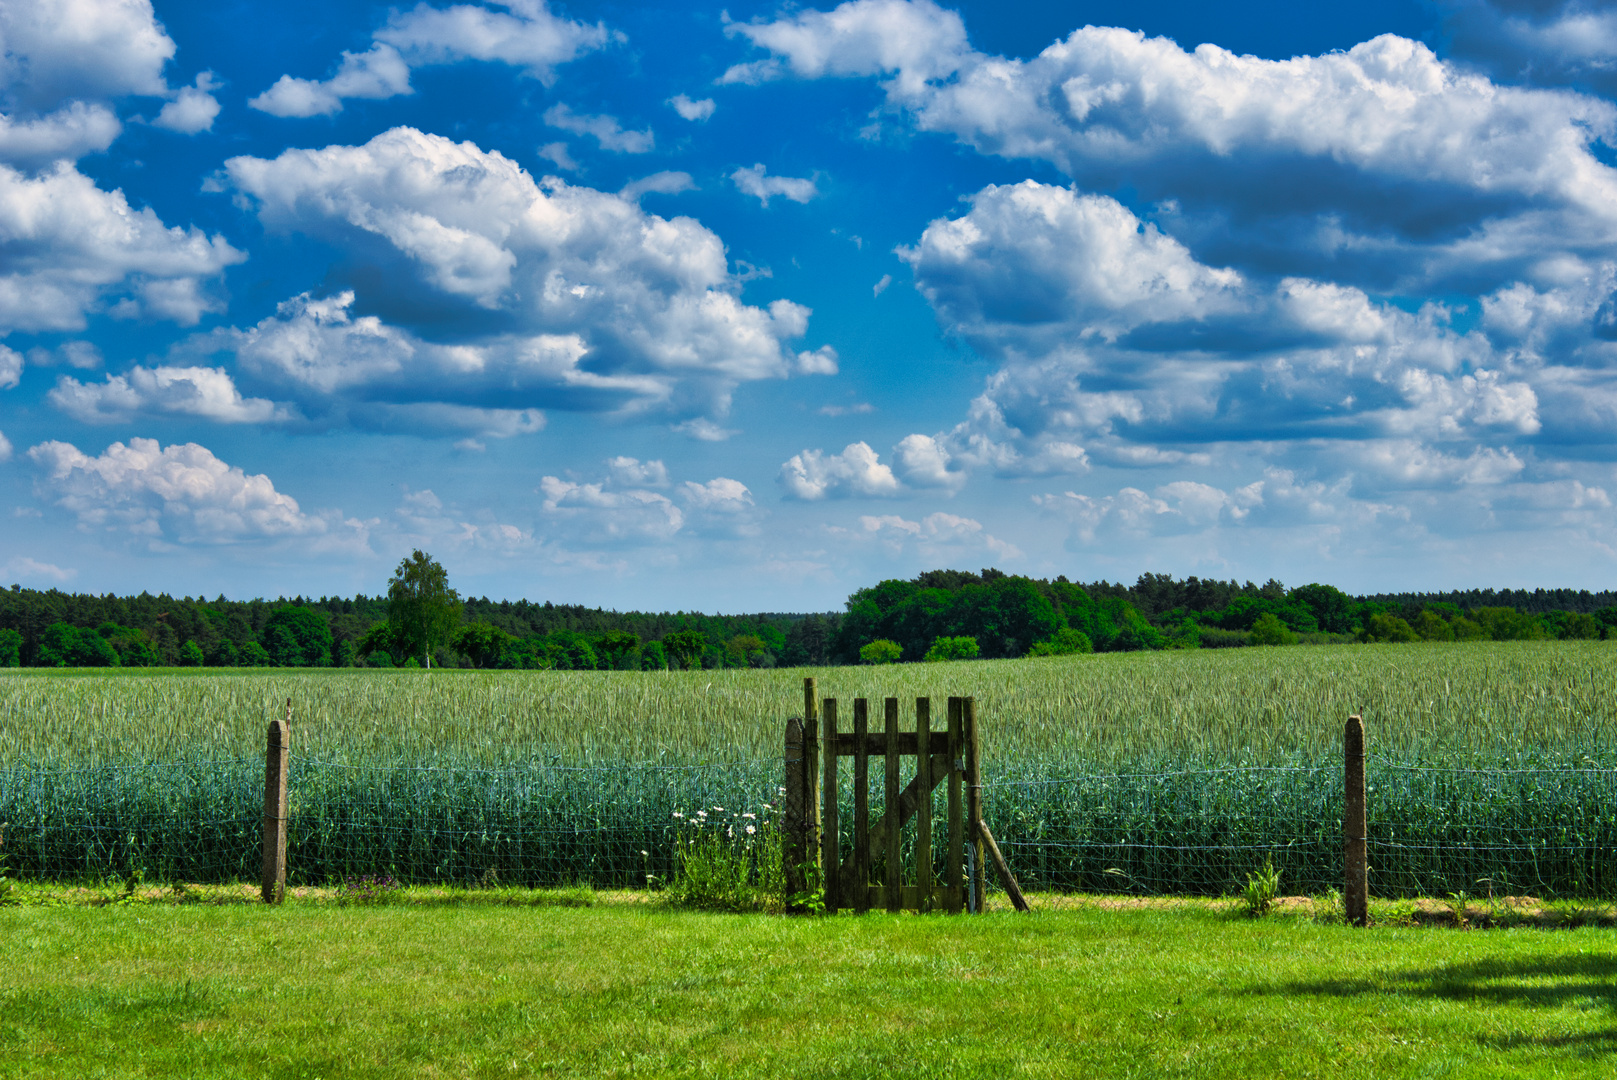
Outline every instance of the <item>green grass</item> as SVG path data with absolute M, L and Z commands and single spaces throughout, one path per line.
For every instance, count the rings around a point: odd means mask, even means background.
M 0 1074 L 45 1077 L 713 1076 L 718 1077 L 1519 1077 L 1608 1075 L 1617 1040 L 1617 971 L 1607 930 L 1465 932 L 1394 927 L 1360 931 L 1290 918 L 1251 920 L 1200 905 L 1111 911 L 1097 907 L 955 918 L 877 915 L 816 920 L 675 913 L 642 904 L 607 903 L 584 909 L 432 906 L 340 907 L 293 903 L 281 907 L 0 908 L 8 964 L 0 983 Z

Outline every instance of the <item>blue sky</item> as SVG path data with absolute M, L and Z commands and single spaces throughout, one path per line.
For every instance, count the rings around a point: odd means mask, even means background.
M 83 590 L 260 595 L 376 592 L 411 547 L 432 551 L 464 592 L 645 609 L 830 610 L 859 585 L 942 566 L 1129 581 L 1143 571 L 1335 584 L 1353 591 L 1474 586 L 1610 586 L 1617 549 L 1617 10 L 1594 4 L 1448 2 L 1341 5 L 1044 4 L 861 0 L 838 5 L 146 3 L 142 0 L 0 0 L 0 581 Z

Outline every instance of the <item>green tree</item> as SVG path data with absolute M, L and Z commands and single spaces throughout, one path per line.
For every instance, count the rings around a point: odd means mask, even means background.
M 515 640 L 512 635 L 486 622 L 474 622 L 462 626 L 454 636 L 453 647 L 468 658 L 477 669 L 497 667 L 507 649 Z
M 20 663 L 21 651 L 24 639 L 21 633 L 11 628 L 2 628 L 0 632 L 0 667 L 18 667 Z
M 967 636 L 955 636 L 936 638 L 923 657 L 924 661 L 933 662 L 974 659 L 978 657 L 980 650 L 976 637 Z
M 726 645 L 731 667 L 761 667 L 772 666 L 773 658 L 761 636 L 756 634 L 736 634 Z
M 201 647 L 193 640 L 188 639 L 179 651 L 179 666 L 196 667 L 204 666 L 205 658 Z
M 1062 628 L 1051 638 L 1035 643 L 1028 653 L 1029 657 L 1041 657 L 1093 653 L 1093 643 L 1082 631 L 1070 628 Z
M 1401 618 L 1385 613 L 1379 613 L 1371 616 L 1367 621 L 1361 635 L 1361 640 L 1367 642 L 1404 643 L 1414 642 L 1421 640 L 1408 622 Z
M 599 636 L 594 643 L 594 649 L 600 659 L 605 660 L 605 666 L 611 670 L 632 670 L 638 667 L 637 654 L 641 644 L 639 636 L 632 632 L 621 630 L 609 630 Z
M 1266 613 L 1259 616 L 1254 622 L 1249 633 L 1249 644 L 1256 646 L 1267 645 L 1274 646 L 1298 644 L 1298 637 L 1275 613 Z
M 699 631 L 689 630 L 678 630 L 665 635 L 662 639 L 663 649 L 673 663 L 677 663 L 682 669 L 692 669 L 698 665 L 708 642 L 707 635 Z
M 1446 619 L 1430 608 L 1423 608 L 1411 625 L 1415 632 L 1422 638 L 1429 641 L 1455 641 L 1455 630 Z
M 859 651 L 860 658 L 866 663 L 876 665 L 894 663 L 898 662 L 902 655 L 902 648 L 898 643 L 888 639 L 876 639 L 861 647 Z
M 424 666 L 430 669 L 432 652 L 449 641 L 461 618 L 462 605 L 457 592 L 448 586 L 447 574 L 443 567 L 426 553 L 418 549 L 400 563 L 389 583 L 388 596 L 388 620 L 409 655 L 423 655 Z
M 38 653 L 40 666 L 51 667 L 119 667 L 119 658 L 113 647 L 94 630 L 76 628 L 63 620 L 50 625 L 41 636 Z
M 276 610 L 267 621 L 260 638 L 275 664 L 286 667 L 325 667 L 331 664 L 332 637 L 326 616 L 306 606 L 294 605 Z

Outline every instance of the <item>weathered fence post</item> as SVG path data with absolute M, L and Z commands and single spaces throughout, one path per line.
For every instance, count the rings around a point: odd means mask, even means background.
M 286 836 L 288 763 L 290 735 L 291 702 L 288 698 L 286 721 L 270 721 L 267 736 L 263 832 L 262 900 L 266 903 L 279 903 L 284 899 L 286 872 Z
M 788 898 L 799 895 L 805 891 L 803 867 L 807 860 L 809 827 L 804 764 L 804 727 L 801 720 L 795 717 L 788 719 L 785 729 L 783 763 L 785 793 L 781 813 L 784 826 L 783 847 L 784 874 Z M 794 905 L 793 910 L 801 910 Z
M 1365 790 L 1364 726 L 1360 715 L 1354 714 L 1347 719 L 1344 739 L 1345 777 L 1344 827 L 1345 841 L 1345 874 L 1344 897 L 1346 919 L 1350 924 L 1362 927 L 1368 925 L 1367 844 L 1367 820 Z
M 828 914 L 838 911 L 841 891 L 837 811 L 838 807 L 837 776 L 837 707 L 835 699 L 825 699 L 823 703 L 823 728 L 824 774 L 822 788 L 823 810 L 823 822 L 821 834 L 821 862 L 825 909 Z
M 975 913 L 983 913 L 986 877 L 981 829 L 982 815 L 982 791 L 980 742 L 974 697 L 966 697 L 963 701 L 964 724 L 966 729 L 967 836 L 973 854 L 972 885 L 975 901 Z

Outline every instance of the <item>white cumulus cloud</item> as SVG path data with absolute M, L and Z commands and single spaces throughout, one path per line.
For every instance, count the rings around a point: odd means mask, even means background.
M 548 85 L 553 80 L 555 67 L 608 44 L 616 36 L 602 24 L 589 25 L 556 17 L 542 0 L 511 0 L 502 11 L 490 6 L 463 4 L 438 9 L 423 3 L 408 11 L 393 11 L 386 26 L 376 31 L 371 49 L 357 53 L 344 51 L 337 71 L 327 79 L 315 80 L 285 75 L 263 93 L 249 101 L 249 106 L 278 116 L 303 117 L 340 112 L 344 99 L 380 99 L 411 93 L 409 78 L 412 67 L 474 60 L 510 64 Z
M 133 208 L 121 191 L 104 191 L 66 162 L 31 177 L 0 164 L 0 331 L 80 330 L 88 310 L 113 299 L 112 314 L 161 318 L 189 326 L 220 304 L 208 294 L 206 283 L 246 257 L 220 237 L 210 238 L 195 228 L 168 227 L 148 208 Z
M 789 498 L 811 501 L 827 498 L 892 496 L 900 492 L 900 485 L 890 466 L 880 462 L 878 455 L 866 442 L 851 443 L 839 454 L 827 454 L 820 450 L 805 450 L 795 455 L 782 465 L 777 479 Z
M 90 457 L 66 442 L 50 441 L 31 447 L 27 456 L 40 469 L 40 493 L 76 516 L 82 528 L 118 531 L 156 541 L 187 543 L 230 543 L 318 536 L 342 531 L 352 534 L 357 523 L 343 523 L 339 517 L 306 514 L 295 499 L 277 490 L 267 475 L 249 475 L 223 461 L 196 442 L 161 447 L 157 440 L 137 438 L 112 444 L 98 456 Z
M 771 198 L 779 196 L 798 203 L 806 203 L 819 194 L 814 179 L 766 175 L 766 167 L 760 163 L 748 168 L 741 168 L 732 173 L 730 178 L 737 188 L 744 194 L 758 198 L 763 206 L 767 207 Z
M 120 422 L 136 416 L 162 415 L 193 416 L 221 423 L 266 423 L 289 419 L 287 411 L 266 399 L 243 397 L 229 373 L 219 368 L 158 366 L 150 369 L 137 365 L 122 375 L 110 375 L 101 383 L 84 384 L 64 374 L 47 398 L 57 408 L 80 422 L 94 424 Z
M 433 345 L 374 316 L 352 318 L 353 293 L 316 301 L 300 297 L 243 339 L 244 362 L 267 376 L 330 394 L 346 387 L 419 399 L 425 370 L 456 376 L 434 382 L 436 396 L 469 404 L 559 407 L 711 421 L 727 412 L 733 388 L 741 382 L 828 370 L 835 353 L 794 353 L 786 344 L 807 332 L 809 309 L 782 298 L 763 308 L 743 304 L 720 238 L 690 218 L 650 215 L 630 198 L 547 179 L 543 188 L 515 163 L 495 152 L 401 127 L 359 146 L 287 151 L 273 160 L 239 157 L 226 162 L 230 181 L 257 201 L 261 219 L 271 228 L 303 231 L 377 256 L 377 239 L 396 252 L 395 297 L 412 298 L 411 288 L 468 305 L 457 336 L 439 319 Z M 499 312 L 493 333 L 486 312 Z

